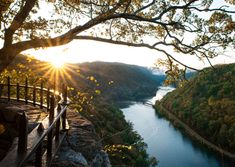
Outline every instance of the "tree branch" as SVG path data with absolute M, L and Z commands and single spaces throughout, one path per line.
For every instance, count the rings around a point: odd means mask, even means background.
M 164 53 L 165 55 L 181 65 L 187 68 L 197 71 L 201 71 L 201 70 L 194 68 L 183 63 L 176 59 L 171 55 L 164 50 L 162 49 L 157 48 L 151 45 L 144 43 L 132 43 L 121 41 L 117 41 L 110 39 L 102 38 L 98 37 L 86 36 L 77 36 L 73 39 L 82 40 L 90 40 L 95 41 L 108 43 L 122 45 L 126 46 L 139 47 L 143 47 L 151 49 Z
M 152 0 L 152 2 L 148 4 L 145 6 L 144 6 L 133 13 L 134 14 L 136 14 L 146 9 L 155 4 L 156 0 Z
M 16 43 L 12 45 L 15 50 L 19 53 L 22 51 L 33 48 L 46 47 L 57 46 L 66 44 L 72 41 L 76 35 L 98 24 L 114 18 L 115 16 L 115 18 L 117 17 L 113 14 L 124 2 L 125 4 L 125 0 L 121 0 L 118 4 L 111 9 L 105 13 L 104 13 L 89 21 L 83 25 L 82 26 L 78 26 L 59 36 L 54 38 L 41 38 L 20 42 Z
M 204 9 L 200 9 L 196 7 L 189 7 L 189 9 L 191 9 L 201 12 L 210 12 L 217 11 L 229 13 L 234 14 L 235 12 L 235 11 L 228 10 L 222 9 L 224 8 L 223 7 L 227 7 L 228 6 L 224 6 L 219 8 L 207 9 L 209 8 Z
M 5 37 L 4 46 L 8 46 L 12 44 L 13 40 L 13 35 L 17 29 L 19 29 L 22 25 L 25 20 L 28 16 L 30 12 L 35 5 L 37 1 L 38 0 L 26 0 L 25 4 L 24 5 L 19 11 L 14 18 L 11 24 L 8 29 L 6 29 L 5 33 Z M 22 2 L 23 4 L 23 1 Z
M 178 6 L 170 6 L 165 10 L 158 15 L 157 17 L 153 18 L 153 20 L 158 20 L 162 18 L 163 16 L 163 15 L 172 10 L 180 9 L 184 9 L 188 7 L 193 3 L 197 1 L 198 0 L 192 0 L 190 1 L 184 5 Z

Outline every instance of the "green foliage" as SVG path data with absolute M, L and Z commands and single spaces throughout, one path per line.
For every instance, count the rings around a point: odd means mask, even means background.
M 159 67 L 164 68 L 166 68 L 166 80 L 165 78 L 164 83 L 165 85 L 169 85 L 174 84 L 172 85 L 181 87 L 183 86 L 186 79 L 186 67 L 184 70 L 179 67 L 179 64 L 174 63 L 169 57 L 167 60 L 162 59 L 158 59 L 156 63 L 155 64 L 159 69 Z
M 11 78 L 11 83 L 14 83 L 25 84 L 25 80 L 27 77 L 29 85 L 36 85 L 41 83 L 41 81 L 45 82 L 46 80 L 46 78 L 42 78 L 41 76 L 34 75 L 36 74 L 28 67 L 20 63 L 19 63 L 14 67 L 12 68 L 10 67 L 4 70 L 0 75 L 0 83 L 6 83 L 6 80 L 8 76 Z
M 135 131 L 130 123 L 126 122 L 123 114 L 121 110 L 108 104 L 102 104 L 103 102 L 99 103 L 96 103 L 94 110 L 90 110 L 87 112 L 82 112 L 82 114 L 94 123 L 97 132 L 100 136 L 102 141 L 105 146 L 104 148 L 107 152 L 109 154 L 112 165 L 124 165 L 140 167 L 147 167 L 151 165 L 156 165 L 157 163 L 156 158 L 150 158 L 146 152 L 146 145 L 140 135 Z
M 28 85 L 33 86 L 37 86 L 39 87 L 43 82 L 43 87 L 45 88 L 52 87 L 50 83 L 46 81 L 48 81 L 48 79 L 39 75 L 35 75 L 35 73 L 30 67 L 23 65 L 25 64 L 19 61 L 20 62 L 14 63 L 2 72 L 0 74 L 0 84 L 7 84 L 8 76 L 10 79 L 10 84 L 15 84 L 19 83 L 19 85 L 25 85 L 26 79 L 27 78 Z M 0 94 L 2 96 L 7 96 L 7 91 L 8 91 L 6 86 L 4 86 L 0 88 L 1 89 Z M 12 86 L 10 90 L 10 95 L 14 97 L 16 97 L 16 86 Z M 29 89 L 28 91 L 28 95 L 29 99 L 32 99 L 33 97 L 33 89 Z M 20 98 L 24 98 L 25 94 L 24 95 L 24 91 L 21 90 L 24 88 L 20 88 L 19 97 Z M 37 97 L 36 98 L 39 102 L 39 97 Z M 46 103 L 46 99 L 44 96 L 44 100 Z M 28 61 L 30 60 L 25 60 Z
M 198 75 L 189 80 L 189 82 L 181 88 L 178 88 L 174 91 L 168 94 L 163 98 L 161 102 L 165 107 L 171 111 L 176 115 L 182 120 L 188 124 L 200 134 L 204 136 L 216 144 L 230 151 L 235 152 L 235 139 L 234 135 L 235 125 L 235 70 L 235 64 L 231 64 L 227 65 L 219 65 L 214 68 L 216 69 L 209 68 L 205 69 L 205 73 L 198 73 Z
M 135 131 L 130 123 L 126 122 L 123 114 L 120 110 L 103 100 L 105 96 L 109 97 L 108 93 L 110 89 L 114 93 L 119 93 L 118 90 L 124 91 L 120 87 L 125 84 L 126 79 L 129 78 L 127 82 L 132 89 L 139 90 L 134 88 L 140 84 L 149 82 L 156 83 L 156 81 L 153 77 L 150 72 L 144 69 L 138 69 L 141 67 L 118 64 L 112 64 L 98 63 L 98 65 L 92 63 L 90 64 L 80 64 L 76 67 L 71 67 L 72 71 L 76 71 L 76 76 L 74 72 L 66 74 L 71 75 L 73 80 L 68 80 L 67 83 L 69 87 L 68 91 L 69 97 L 72 102 L 70 107 L 74 108 L 94 124 L 97 132 L 101 138 L 103 144 L 110 157 L 111 161 L 113 165 L 145 166 L 156 165 L 157 163 L 156 158 L 149 158 L 146 152 L 146 145 L 140 135 Z M 38 67 L 34 59 L 30 59 L 30 63 L 24 60 L 24 57 L 18 57 L 16 64 L 20 63 L 28 66 L 22 66 L 22 72 L 18 65 L 16 70 L 14 70 L 15 65 L 9 66 L 9 69 L 3 72 L 0 81 L 5 80 L 6 76 L 10 76 L 14 78 L 14 82 L 21 80 L 23 85 L 24 83 L 25 76 L 29 76 L 32 84 L 36 81 L 37 77 L 39 82 L 41 78 L 36 76 L 42 76 L 47 71 L 37 71 Z M 121 71 L 125 71 L 126 75 L 123 79 L 120 75 Z M 46 75 L 44 79 L 48 81 L 47 84 L 50 84 L 50 77 Z M 115 84 L 120 84 L 113 91 L 112 89 Z M 130 79 L 131 74 L 135 74 L 134 79 Z M 0 133 L 5 129 L 0 126 Z M 142 81 L 138 83 L 139 76 Z M 121 99 L 126 101 L 127 98 Z M 43 64 L 43 62 L 39 62 L 39 64 Z M 112 69 L 112 65 L 116 66 Z M 112 78 L 108 76 L 112 74 Z M 30 65 L 31 62 L 34 66 Z M 105 66 L 105 69 L 101 68 Z M 94 68 L 98 68 L 95 71 Z M 116 79 L 115 76 L 119 76 Z M 114 70 L 110 73 L 108 72 Z M 102 94 L 107 93 L 106 95 Z
M 192 55 L 202 60 L 205 58 L 213 58 L 219 55 L 221 50 L 225 50 L 235 46 L 234 41 L 235 24 L 233 18 L 234 11 L 228 5 L 234 5 L 234 0 L 221 1 L 218 3 L 214 0 L 161 0 L 157 1 L 123 0 L 91 0 L 88 1 L 74 0 L 0 0 L 0 39 L 3 45 L 0 51 L 0 71 L 6 68 L 18 54 L 25 50 L 32 49 L 49 47 L 67 44 L 75 39 L 99 41 L 130 46 L 141 47 L 145 47 L 159 52 L 167 57 L 166 63 L 171 67 L 167 69 L 168 81 L 173 83 L 177 79 L 181 80 L 187 68 L 193 68 L 179 61 L 173 56 L 169 50 L 173 50 L 186 55 Z M 177 63 L 186 68 L 184 70 L 177 66 Z
M 152 74 L 149 70 L 143 67 L 132 65 L 128 65 L 120 63 L 113 63 L 97 62 L 92 63 L 83 63 L 78 65 L 80 69 L 80 73 L 84 75 L 84 74 L 94 76 L 96 80 L 100 83 L 97 87 L 98 89 L 97 93 L 101 92 L 101 96 L 106 100 L 109 101 L 132 100 L 136 100 L 141 97 L 145 97 L 153 95 L 156 90 L 158 85 L 160 85 L 160 81 L 165 77 L 161 76 L 156 76 Z M 91 83 L 86 83 L 86 85 L 81 85 L 83 84 L 78 85 L 80 90 L 83 90 L 85 86 L 91 89 L 95 85 Z M 81 83 L 81 79 L 77 82 Z
M 146 68 L 138 66 L 119 63 L 94 62 L 92 63 L 88 63 L 72 64 L 74 65 L 67 64 L 63 70 L 66 73 L 58 75 L 59 84 L 63 82 L 70 86 L 69 87 L 75 90 L 69 90 L 70 94 L 75 97 L 75 101 L 79 100 L 80 96 L 87 95 L 86 99 L 95 98 L 98 96 L 109 102 L 123 100 L 138 100 L 139 98 L 148 97 L 154 95 L 161 81 L 164 80 L 164 76 L 158 75 L 160 76 L 153 75 L 151 71 Z M 53 83 L 54 78 L 53 69 L 51 69 L 51 65 L 48 63 L 36 60 L 37 59 L 30 58 L 30 63 L 27 57 L 19 55 L 13 63 L 9 67 L 9 69 L 14 69 L 19 63 L 23 65 L 27 74 L 30 70 L 31 72 L 29 78 L 37 73 L 41 76 L 43 76 L 48 79 L 49 79 L 49 83 Z M 15 70 L 17 73 L 13 76 L 19 76 L 20 79 L 21 77 L 24 83 L 24 77 L 22 77 L 18 74 L 23 70 Z M 58 88 L 61 85 L 57 85 Z

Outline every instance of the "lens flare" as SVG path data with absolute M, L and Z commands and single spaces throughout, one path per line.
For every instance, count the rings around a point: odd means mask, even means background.
M 63 68 L 64 66 L 64 62 L 60 61 L 52 61 L 51 64 L 56 68 Z

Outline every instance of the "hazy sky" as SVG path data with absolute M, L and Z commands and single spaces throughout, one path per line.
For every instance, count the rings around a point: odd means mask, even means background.
M 98 42 L 86 41 L 74 41 L 64 46 L 50 48 L 45 50 L 30 51 L 30 54 L 36 55 L 36 58 L 43 60 L 55 62 L 56 61 L 74 63 L 83 62 L 100 61 L 117 62 L 121 62 L 130 64 L 134 64 L 144 66 L 153 66 L 158 58 L 165 58 L 164 54 L 145 48 L 136 48 L 124 46 L 119 46 L 117 45 Z M 186 56 L 179 54 L 178 55 L 172 51 L 168 49 L 167 51 L 175 56 L 179 60 L 193 67 L 197 68 L 201 68 L 209 65 L 207 61 L 203 62 L 194 57 Z M 229 52 L 225 54 L 229 56 L 219 56 L 218 58 L 211 60 L 213 64 L 231 63 L 235 61 L 235 56 L 233 53 L 233 49 Z M 214 6 L 219 6 L 222 0 L 215 0 Z M 234 10 L 234 7 L 231 9 Z
M 134 64 L 144 66 L 153 66 L 158 58 L 165 58 L 164 54 L 145 48 L 137 48 L 125 46 L 120 46 L 116 45 L 97 42 L 89 41 L 74 41 L 69 44 L 59 47 L 55 47 L 44 50 L 39 50 L 30 52 L 31 54 L 36 55 L 36 57 L 42 60 L 48 61 L 59 61 L 72 63 L 85 62 L 99 61 L 116 62 L 121 62 L 129 64 Z M 177 54 L 171 51 L 175 56 L 179 60 L 187 64 L 196 68 L 201 68 L 209 65 L 207 61 L 199 61 L 198 58 L 192 56 Z M 226 53 L 229 56 L 220 56 L 216 58 L 211 60 L 213 64 L 231 63 L 235 61 L 235 55 L 231 52 Z

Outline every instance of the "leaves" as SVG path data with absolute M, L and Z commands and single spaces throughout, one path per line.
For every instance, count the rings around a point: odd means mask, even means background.
M 95 90 L 95 93 L 99 95 L 100 93 L 101 95 L 101 91 L 99 90 Z
M 184 69 L 180 68 L 179 64 L 174 64 L 172 60 L 170 59 L 164 60 L 159 58 L 155 64 L 157 67 L 161 67 L 165 68 L 166 80 L 165 78 L 164 83 L 165 85 L 169 85 L 173 84 L 174 86 L 178 86 L 182 87 L 186 81 L 185 72 L 186 74 L 186 69 Z
M 190 126 L 196 131 L 204 136 L 211 141 L 217 145 L 221 145 L 221 147 L 228 150 L 232 152 L 235 150 L 235 135 L 234 131 L 235 119 L 235 103 L 234 99 L 235 95 L 235 87 L 233 83 L 235 82 L 235 64 L 230 64 L 228 65 L 218 65 L 214 67 L 216 69 L 208 68 L 204 70 L 206 71 L 199 73 L 190 79 L 189 79 L 188 83 L 168 94 L 162 99 L 161 104 L 166 108 L 173 113 Z
M 111 85 L 115 82 L 113 81 L 109 81 L 108 84 Z
M 4 133 L 5 131 L 5 126 L 4 125 L 0 123 L 0 135 Z
M 6 82 L 6 78 L 9 76 L 11 78 L 11 82 L 14 83 L 18 83 L 23 84 L 25 83 L 25 79 L 27 76 L 29 84 L 34 85 L 40 84 L 41 80 L 45 81 L 47 79 L 40 77 L 42 76 L 36 76 L 34 71 L 33 71 L 28 67 L 23 64 L 19 63 L 14 67 L 16 68 L 10 69 L 5 69 L 0 75 L 0 81 L 3 82 L 1 83 Z
M 235 0 L 224 0 L 227 2 L 231 4 L 235 5 Z
M 0 37 L 3 41 L 8 38 L 7 44 L 2 49 L 6 46 L 10 46 L 17 54 L 22 51 L 31 48 L 48 47 L 66 44 L 76 38 L 79 33 L 91 37 L 103 38 L 107 40 L 108 39 L 114 43 L 124 44 L 130 46 L 131 44 L 149 48 L 159 51 L 163 45 L 165 55 L 169 58 L 168 49 L 187 55 L 197 56 L 201 60 L 218 56 L 220 50 L 224 50 L 235 46 L 234 37 L 235 23 L 232 16 L 234 12 L 229 10 L 229 6 L 225 6 L 226 3 L 235 4 L 234 0 L 226 0 L 227 3 L 221 2 L 220 7 L 214 8 L 216 0 L 190 0 L 169 0 L 149 1 L 131 0 L 133 1 L 117 0 L 92 0 L 88 1 L 74 0 L 49 0 L 45 1 L 39 0 L 31 10 L 25 6 L 28 1 L 0 0 L 0 19 L 1 17 Z M 18 26 L 13 24 L 14 19 L 23 9 L 26 16 L 20 15 L 18 19 L 22 18 L 22 25 Z M 9 55 L 3 54 L 0 62 L 7 60 Z M 172 65 L 177 62 L 172 53 L 171 57 Z M 94 76 L 89 76 L 90 81 L 97 82 Z M 18 27 L 15 31 L 9 31 L 14 27 Z M 21 42 L 29 40 L 26 45 Z M 181 63 L 181 65 L 188 68 L 188 66 Z M 178 68 L 174 66 L 171 71 Z M 4 67 L 0 64 L 3 69 Z

